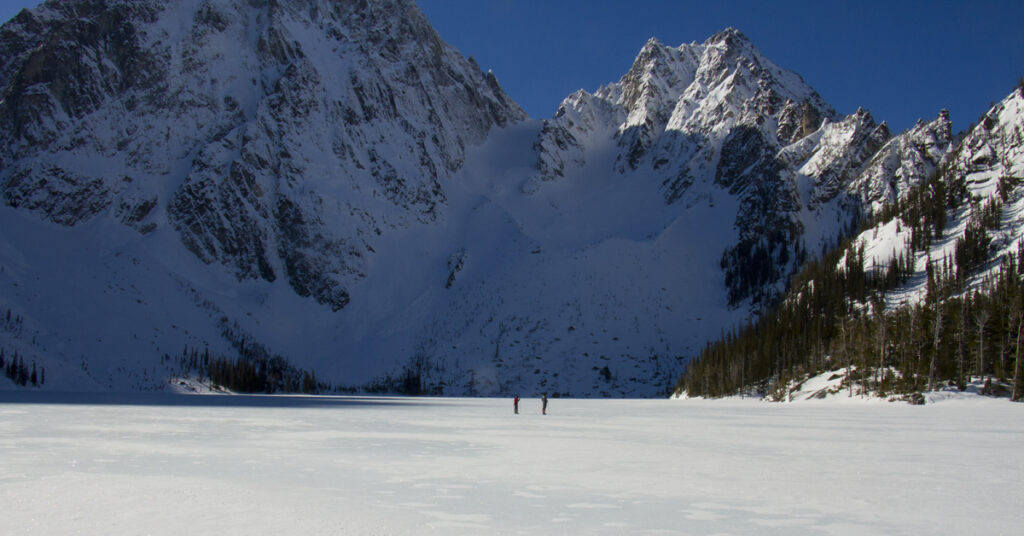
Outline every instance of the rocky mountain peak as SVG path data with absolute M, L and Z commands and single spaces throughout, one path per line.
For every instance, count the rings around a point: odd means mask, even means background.
M 805 242 L 815 248 L 833 241 L 844 225 L 821 226 L 808 218 L 850 221 L 882 196 L 883 184 L 916 180 L 919 175 L 942 156 L 945 127 L 940 122 L 931 129 L 938 150 L 915 153 L 911 141 L 902 150 L 885 122 L 878 123 L 863 107 L 843 118 L 795 73 L 782 69 L 761 54 L 745 35 L 729 27 L 701 43 L 668 47 L 653 39 L 646 42 L 626 76 L 583 99 L 580 93 L 564 101 L 558 115 L 546 124 L 534 146 L 538 152 L 538 176 L 533 185 L 571 175 L 574 169 L 583 169 L 594 156 L 592 147 L 608 147 L 596 134 L 603 132 L 614 140 L 614 171 L 624 175 L 637 174 L 658 181 L 665 203 L 691 205 L 720 188 L 735 197 L 740 207 L 734 225 L 740 238 L 726 249 L 722 261 L 731 302 L 769 303 L 782 288 L 779 284 L 798 263 Z M 921 133 L 904 136 L 904 140 L 925 135 Z
M 654 55 L 667 47 L 657 37 L 653 36 L 648 39 L 639 52 L 638 57 Z
M 753 45 L 747 36 L 737 29 L 732 27 L 728 27 L 715 33 L 705 41 L 705 45 L 723 45 L 730 48 L 739 47 L 749 47 Z
M 940 112 L 936 118 L 929 122 L 919 121 L 913 128 L 894 137 L 890 136 L 884 122 L 875 129 L 868 145 L 865 145 L 864 152 L 871 151 L 870 159 L 848 187 L 848 191 L 854 192 L 862 207 L 873 212 L 885 205 L 901 198 L 935 171 L 952 147 L 953 140 L 952 125 L 947 112 Z
M 1017 88 L 1003 100 L 994 104 L 980 119 L 978 123 L 966 134 L 957 150 L 950 154 L 949 166 L 957 173 L 963 175 L 988 173 L 990 182 L 993 177 L 1003 177 L 1006 183 L 1003 187 L 1018 185 L 1020 177 L 1024 176 L 1024 105 L 1024 85 Z

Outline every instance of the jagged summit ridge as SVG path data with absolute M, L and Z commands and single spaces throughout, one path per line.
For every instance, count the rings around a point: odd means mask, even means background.
M 738 31 L 731 29 L 720 32 L 702 44 L 686 44 L 672 48 L 653 38 L 644 45 L 629 71 L 617 82 L 601 88 L 592 96 L 617 112 L 601 114 L 617 121 L 615 135 L 622 150 L 617 166 L 620 171 L 636 170 L 645 158 L 654 163 L 678 157 L 690 145 L 708 145 L 710 140 L 720 140 L 738 126 L 752 126 L 764 131 L 774 141 L 789 142 L 817 129 L 823 119 L 836 119 L 834 111 L 797 75 L 778 67 L 768 60 Z M 555 145 L 582 141 L 571 129 L 593 130 L 593 125 L 580 125 L 579 118 L 594 117 L 592 101 L 573 96 L 565 100 L 545 134 L 554 138 Z M 539 180 L 552 180 L 565 173 L 565 162 L 542 150 Z M 680 182 L 672 179 L 666 197 L 678 199 Z M 564 119 L 565 109 L 577 107 L 576 119 Z M 542 148 L 547 141 L 543 135 L 537 143 Z M 761 126 L 766 121 L 777 128 L 768 129 Z M 689 170 L 677 169 L 677 175 Z
M 665 204 L 689 207 L 721 195 L 722 189 L 740 204 L 734 222 L 739 238 L 721 254 L 732 302 L 768 303 L 782 290 L 784 278 L 796 267 L 807 251 L 833 242 L 846 225 L 868 211 L 873 203 L 890 198 L 895 187 L 903 191 L 926 175 L 949 148 L 948 120 L 902 135 L 896 143 L 885 122 L 877 123 L 865 109 L 842 118 L 798 75 L 771 63 L 740 31 L 729 27 L 702 42 L 669 47 L 653 37 L 642 47 L 629 71 L 619 80 L 592 93 L 580 92 L 567 98 L 536 140 L 537 173 L 525 191 L 535 193 L 547 182 L 561 180 L 610 159 L 613 171 L 657 184 Z M 926 131 L 931 133 L 930 148 L 920 150 Z M 887 157 L 877 156 L 884 146 Z
M 948 153 L 953 149 L 954 139 L 951 122 L 947 110 L 942 110 L 936 118 L 929 122 L 919 121 L 914 127 L 890 140 L 871 159 L 850 187 L 859 195 L 862 205 L 875 211 L 890 203 L 902 198 L 914 186 L 920 183 L 936 170 Z

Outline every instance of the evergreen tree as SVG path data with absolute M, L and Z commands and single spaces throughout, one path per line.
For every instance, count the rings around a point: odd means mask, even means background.
M 977 372 L 980 379 L 985 373 L 984 348 L 984 333 L 985 327 L 988 323 L 990 315 L 989 310 L 985 308 L 982 308 L 977 311 L 975 315 L 975 323 L 978 329 L 978 349 Z
M 1015 360 L 1014 387 L 1013 386 L 1012 400 L 1016 401 L 1020 401 L 1024 392 L 1024 385 L 1022 385 L 1022 377 L 1021 372 L 1023 359 L 1021 353 L 1021 342 L 1024 329 L 1024 310 L 1017 312 L 1017 336 Z

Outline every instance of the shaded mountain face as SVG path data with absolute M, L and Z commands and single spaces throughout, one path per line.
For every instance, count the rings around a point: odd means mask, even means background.
M 776 300 L 792 271 L 866 212 L 903 195 L 942 161 L 953 140 L 946 115 L 895 137 L 864 110 L 842 118 L 795 74 L 772 64 L 737 30 L 728 29 L 701 43 L 672 48 L 650 40 L 620 82 L 569 96 L 550 120 L 532 121 L 503 93 L 495 78 L 443 42 L 411 1 L 82 1 L 47 2 L 0 27 L 0 188 L 5 206 L 0 208 L 0 310 L 18 321 L 0 326 L 0 346 L 48 366 L 48 380 L 66 388 L 159 388 L 168 376 L 191 373 L 176 356 L 201 350 L 232 359 L 275 358 L 318 373 L 318 379 L 345 386 L 450 394 L 556 393 L 583 396 L 655 396 L 671 387 L 686 360 L 709 339 Z
M 481 142 L 491 128 L 524 119 L 526 115 L 503 93 L 495 80 L 443 42 L 411 1 L 345 2 L 321 1 L 286 2 L 182 1 L 168 2 L 49 1 L 36 10 L 23 12 L 3 28 L 1 40 L 3 102 L 0 108 L 0 178 L 6 203 L 64 225 L 76 225 L 107 214 L 144 233 L 166 224 L 174 228 L 190 251 L 207 263 L 224 265 L 240 280 L 285 278 L 297 293 L 339 310 L 348 302 L 350 281 L 364 277 L 372 238 L 387 229 L 443 219 L 445 196 L 439 181 L 461 167 L 467 146 Z

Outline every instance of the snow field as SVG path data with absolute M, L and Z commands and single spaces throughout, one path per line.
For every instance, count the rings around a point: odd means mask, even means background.
M 523 399 L 519 415 L 512 415 L 511 399 L 399 399 L 369 398 L 31 394 L 0 392 L 0 505 L 0 534 L 656 534 L 879 534 L 966 533 L 1013 534 L 1022 520 L 1024 469 L 1022 406 L 998 400 L 959 400 L 919 407 L 896 404 L 819 401 L 774 405 L 750 400 L 551 400 L 548 416 L 541 416 L 538 399 Z

